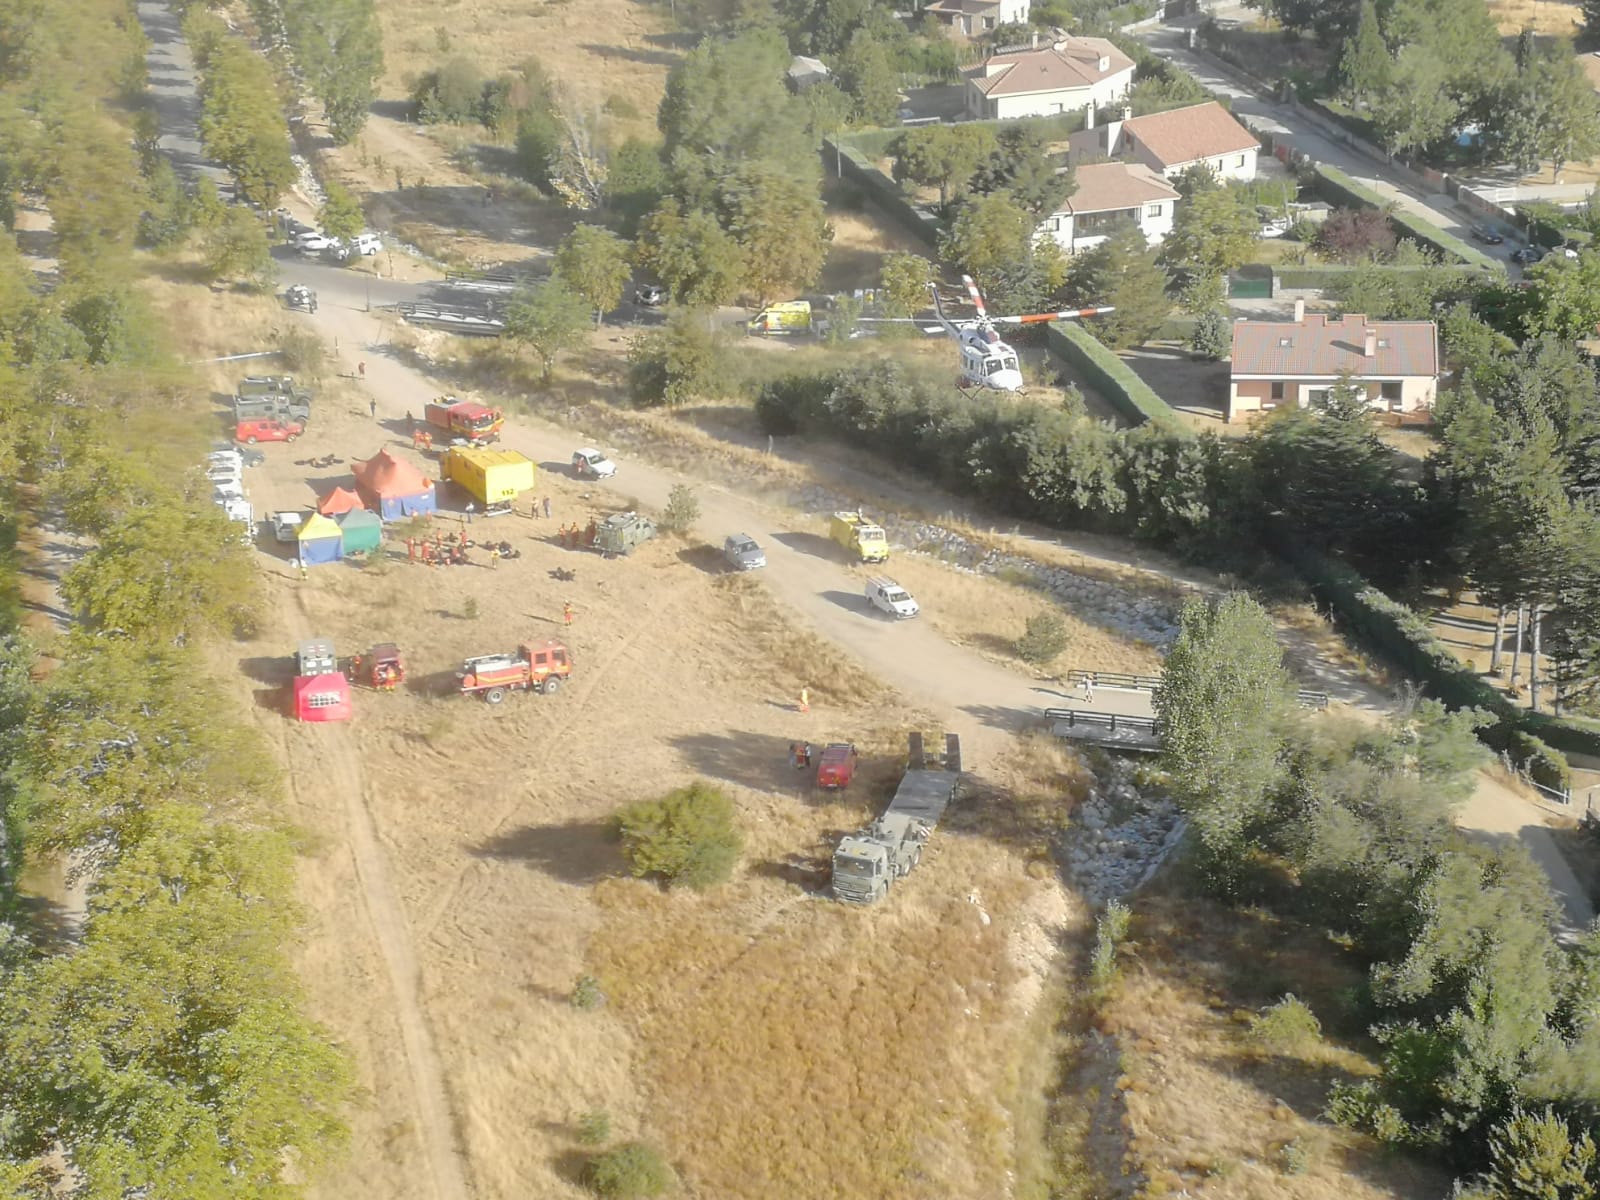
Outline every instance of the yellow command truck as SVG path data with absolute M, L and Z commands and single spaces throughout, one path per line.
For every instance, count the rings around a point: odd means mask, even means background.
M 492 509 L 507 510 L 517 495 L 534 487 L 536 468 L 533 462 L 518 452 L 473 446 L 453 447 L 447 450 L 442 460 L 442 475 L 466 490 L 487 514 Z
M 863 562 L 880 563 L 888 560 L 889 554 L 886 536 L 882 527 L 874 523 L 859 512 L 835 512 L 830 523 L 830 537 L 857 557 Z

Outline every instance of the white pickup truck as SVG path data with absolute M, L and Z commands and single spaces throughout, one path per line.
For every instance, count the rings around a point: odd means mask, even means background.
M 916 617 L 920 610 L 919 605 L 906 590 L 892 580 L 885 577 L 873 577 L 868 579 L 864 591 L 869 605 L 897 619 L 906 619 Z

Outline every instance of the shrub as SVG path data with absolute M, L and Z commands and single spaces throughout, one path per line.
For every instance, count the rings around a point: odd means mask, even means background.
M 1116 971 L 1116 956 L 1118 948 L 1126 938 L 1131 921 L 1132 911 L 1117 900 L 1111 900 L 1098 918 L 1096 924 L 1096 940 L 1091 960 L 1091 979 L 1097 986 L 1104 986 L 1114 978 Z
M 585 974 L 578 978 L 569 997 L 570 1004 L 581 1011 L 592 1011 L 604 1006 L 606 997 L 597 978 L 593 975 Z
M 584 1173 L 584 1183 L 599 1196 L 619 1200 L 653 1197 L 665 1194 L 676 1182 L 675 1174 L 659 1149 L 646 1142 L 629 1142 L 598 1155 L 588 1163 Z
M 576 1123 L 576 1135 L 579 1142 L 585 1145 L 596 1146 L 601 1145 L 610 1140 L 612 1125 L 610 1114 L 603 1110 L 593 1110 L 580 1115 Z
M 1296 1138 L 1284 1144 L 1278 1151 L 1278 1157 L 1281 1169 L 1286 1175 L 1297 1176 L 1307 1174 L 1311 1165 L 1311 1153 L 1300 1139 Z
M 1511 731 L 1508 748 L 1516 764 L 1537 783 L 1557 791 L 1568 791 L 1572 785 L 1571 770 L 1566 756 L 1535 736 L 1521 729 Z
M 1231 352 L 1232 325 L 1224 313 L 1215 309 L 1209 309 L 1198 315 L 1190 341 L 1191 349 L 1215 361 L 1228 357 Z
M 603 112 L 608 115 L 627 120 L 637 119 L 640 115 L 638 108 L 630 99 L 618 94 L 610 94 L 603 105 Z
M 1580 1129 L 1576 1140 L 1566 1122 L 1548 1105 L 1540 1115 L 1517 1109 L 1489 1135 L 1490 1168 L 1483 1180 L 1488 1194 L 1501 1197 L 1582 1197 L 1595 1195 L 1592 1183 L 1597 1150 L 1590 1135 Z
M 669 532 L 684 534 L 690 532 L 700 516 L 700 505 L 693 489 L 683 484 L 677 484 L 671 489 L 660 523 L 661 528 Z
M 1042 665 L 1056 658 L 1068 645 L 1068 633 L 1064 622 L 1054 613 L 1042 612 L 1027 619 L 1024 634 L 1015 643 L 1016 654 L 1024 661 L 1032 665 Z
M 659 799 L 641 802 L 625 809 L 615 818 L 625 855 L 635 876 L 660 875 L 670 885 L 680 884 L 699 890 L 728 880 L 742 847 L 742 836 L 734 822 L 733 804 L 727 795 L 709 784 L 698 780 Z
M 1320 1022 L 1308 1006 L 1292 994 L 1286 994 L 1280 1001 L 1268 1007 L 1251 1019 L 1248 1034 L 1251 1040 L 1263 1049 L 1276 1054 L 1293 1055 L 1315 1045 L 1321 1038 Z
M 728 386 L 725 344 L 699 318 L 685 311 L 672 315 L 665 327 L 633 339 L 630 343 L 628 377 L 630 393 L 635 403 L 641 406 L 669 405 L 675 407 L 695 399 L 720 395 Z
M 480 614 L 480 609 L 478 600 L 476 596 L 472 596 L 467 598 L 464 602 L 463 607 L 463 615 L 464 619 L 471 621 L 477 620 Z
M 312 380 L 320 379 L 324 375 L 328 356 L 325 342 L 317 333 L 301 325 L 296 324 L 285 327 L 278 335 L 278 351 L 283 363 L 294 376 Z
M 442 67 L 426 73 L 418 82 L 411 95 L 417 119 L 426 124 L 461 124 L 476 120 L 486 84 L 475 64 L 463 58 L 453 58 Z

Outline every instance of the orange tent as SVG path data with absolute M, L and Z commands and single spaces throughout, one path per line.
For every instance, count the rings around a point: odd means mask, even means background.
M 435 483 L 415 466 L 396 458 L 386 448 L 365 462 L 356 462 L 352 468 L 359 497 L 386 522 L 407 516 L 431 514 L 436 510 Z
M 334 489 L 319 503 L 318 512 L 325 516 L 337 516 L 353 510 L 366 509 L 362 500 L 356 493 L 341 486 Z

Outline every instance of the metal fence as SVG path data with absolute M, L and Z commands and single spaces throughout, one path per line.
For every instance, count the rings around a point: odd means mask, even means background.
M 1116 672 L 1077 670 L 1068 671 L 1068 678 L 1074 687 L 1088 689 L 1101 688 L 1147 692 L 1153 693 L 1160 685 L 1161 675 L 1140 675 Z M 1297 702 L 1304 707 L 1324 710 L 1329 706 L 1330 696 L 1324 692 L 1303 689 L 1296 692 Z

